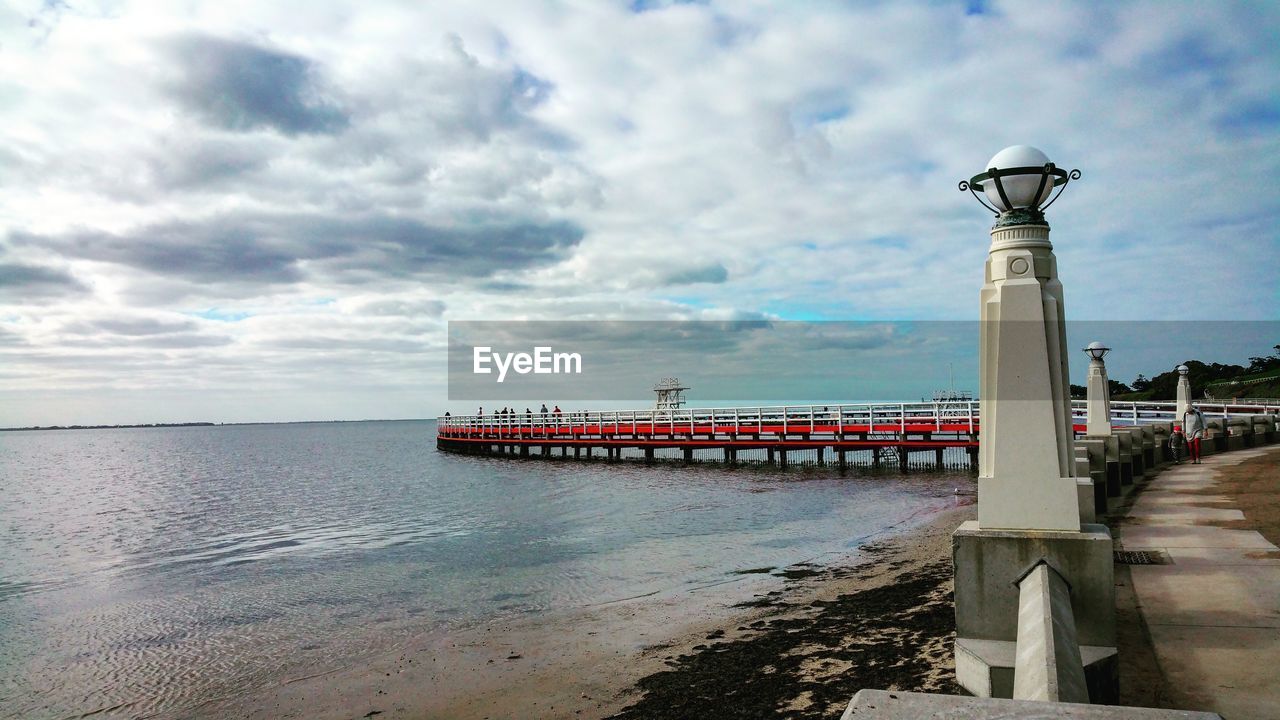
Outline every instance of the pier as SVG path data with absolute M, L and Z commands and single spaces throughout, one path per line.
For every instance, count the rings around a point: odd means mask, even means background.
M 757 464 L 914 469 L 959 469 L 976 467 L 980 435 L 979 401 L 969 400 L 946 402 L 880 403 L 721 408 L 692 408 L 438 417 L 437 447 L 445 451 L 513 457 L 702 462 Z M 1111 402 L 1111 423 L 1118 428 L 1172 423 L 1178 410 L 1175 402 Z M 1271 402 L 1198 404 L 1207 417 L 1229 423 L 1260 414 L 1280 414 L 1280 400 Z M 1073 432 L 1078 438 L 1087 432 L 1087 402 L 1081 399 L 1072 403 Z

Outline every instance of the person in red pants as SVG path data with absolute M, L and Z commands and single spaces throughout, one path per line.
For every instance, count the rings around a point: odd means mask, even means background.
M 1201 456 L 1201 444 L 1205 433 L 1206 425 L 1205 418 L 1199 409 L 1194 405 L 1190 405 L 1184 413 L 1183 420 L 1183 427 L 1190 458 L 1193 464 L 1199 464 Z
M 1174 425 L 1169 440 L 1169 445 L 1175 464 L 1181 464 L 1181 459 L 1183 450 L 1186 446 L 1186 441 L 1180 425 Z

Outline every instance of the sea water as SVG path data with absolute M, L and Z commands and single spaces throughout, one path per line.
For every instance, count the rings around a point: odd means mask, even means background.
M 0 432 L 0 717 L 43 718 L 179 715 L 211 702 L 378 656 L 413 634 L 447 632 L 515 615 L 527 617 L 629 598 L 671 595 L 685 588 L 732 582 L 740 571 L 841 558 L 861 543 L 950 504 L 957 476 L 942 474 L 839 474 L 833 470 L 544 460 L 452 455 L 435 450 L 433 421 Z

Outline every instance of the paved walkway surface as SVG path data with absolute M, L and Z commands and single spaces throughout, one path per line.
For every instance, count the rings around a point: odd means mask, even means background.
M 1231 497 L 1214 494 L 1214 471 L 1267 453 L 1280 463 L 1280 447 L 1273 446 L 1211 455 L 1202 464 L 1173 466 L 1158 475 L 1137 497 L 1128 516 L 1119 525 L 1118 550 L 1160 550 L 1169 564 L 1131 566 L 1131 582 L 1161 671 L 1166 680 L 1169 706 L 1218 712 L 1228 720 L 1251 718 L 1280 718 L 1280 550 L 1256 531 L 1223 527 L 1245 517 Z

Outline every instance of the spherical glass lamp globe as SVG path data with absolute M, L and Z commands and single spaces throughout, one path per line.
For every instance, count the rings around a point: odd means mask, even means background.
M 1038 169 L 1032 173 L 1000 177 L 1000 182 L 1009 201 L 1008 206 L 1001 197 L 994 178 L 983 182 L 983 189 L 988 199 L 997 210 L 1004 212 L 1012 209 L 1033 207 L 1037 208 L 1049 198 L 1054 185 L 1052 178 L 1043 184 L 1043 188 L 1037 196 L 1037 190 L 1041 188 L 1042 173 L 1038 171 L 1051 161 L 1040 149 L 1025 145 L 1014 145 L 1001 150 L 988 162 L 987 167 L 1002 170 L 1024 167 Z
M 1180 375 L 1187 375 L 1189 372 L 1189 368 L 1184 364 L 1180 364 L 1176 369 Z
M 1093 341 L 1085 348 L 1085 352 L 1091 356 L 1094 359 L 1101 361 L 1106 354 L 1112 349 L 1105 346 L 1099 341 Z

